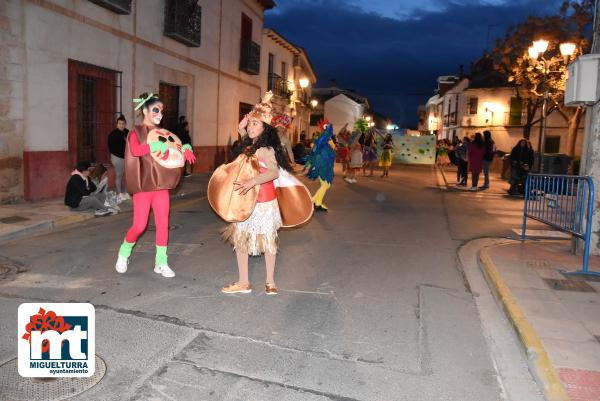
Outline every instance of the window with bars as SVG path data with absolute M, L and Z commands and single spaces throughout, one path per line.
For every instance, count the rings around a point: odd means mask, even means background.
M 478 99 L 477 97 L 473 97 L 469 99 L 468 106 L 468 113 L 472 115 L 477 114 L 478 110 Z

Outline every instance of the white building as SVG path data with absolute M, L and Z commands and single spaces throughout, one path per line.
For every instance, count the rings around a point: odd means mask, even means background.
M 23 198 L 32 200 L 62 196 L 67 176 L 77 160 L 108 163 L 107 137 L 118 115 L 123 112 L 130 126 L 138 120 L 130 100 L 145 91 L 159 93 L 165 104 L 164 127 L 172 129 L 179 115 L 186 115 L 190 125 L 194 150 L 198 157 L 195 171 L 206 171 L 225 160 L 227 146 L 237 133 L 236 127 L 245 105 L 256 103 L 262 92 L 261 49 L 264 11 L 275 6 L 274 0 L 3 0 L 0 7 L 2 48 L 0 75 L 0 118 L 5 128 L 0 134 L 0 202 Z
M 312 85 L 318 81 L 309 59 L 304 49 L 293 44 L 280 34 L 271 29 L 264 29 L 261 54 L 261 71 L 267 71 L 261 75 L 261 85 L 263 91 L 270 90 L 274 93 L 273 104 L 275 111 L 288 114 L 292 117 L 292 124 L 289 131 L 291 142 L 297 142 L 300 132 L 309 130 L 311 107 L 310 102 L 312 98 Z M 302 85 L 306 85 L 303 89 Z
M 348 129 L 353 131 L 355 121 L 364 116 L 369 107 L 367 99 L 350 90 L 339 88 L 332 81 L 332 86 L 325 88 L 314 88 L 313 91 L 314 98 L 319 102 L 311 118 L 311 128 L 310 132 L 312 133 L 318 130 L 318 121 L 324 118 L 333 124 L 335 134 L 347 123 Z
M 477 132 L 490 131 L 498 149 L 505 152 L 509 152 L 519 139 L 523 138 L 523 127 L 526 117 L 522 100 L 518 98 L 516 88 L 503 85 L 497 82 L 476 76 L 472 78 L 462 78 L 453 84 L 451 88 L 442 91 L 429 99 L 426 105 L 426 114 L 427 122 L 423 127 L 422 131 L 437 133 L 439 139 L 446 139 L 461 138 L 473 135 Z M 547 117 L 547 124 L 545 153 L 567 153 L 567 122 L 555 111 Z M 530 137 L 533 147 L 537 152 L 540 127 L 540 123 L 535 123 L 531 129 Z M 583 126 L 580 126 L 575 147 L 575 154 L 580 156 L 583 138 Z M 541 109 L 534 116 L 533 122 L 539 120 Z

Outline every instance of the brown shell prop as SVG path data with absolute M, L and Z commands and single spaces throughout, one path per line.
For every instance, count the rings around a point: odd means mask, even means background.
M 155 142 L 158 141 L 167 143 L 169 147 L 165 153 L 155 152 L 151 153 L 151 155 L 155 161 L 163 167 L 172 169 L 176 168 L 180 168 L 185 165 L 185 161 L 182 150 L 182 142 L 174 133 L 162 128 L 154 128 L 148 134 L 147 139 L 147 143 Z
M 207 195 L 209 203 L 217 215 L 227 222 L 240 222 L 249 218 L 255 206 L 258 195 L 259 186 L 256 186 L 244 195 L 241 195 L 238 191 L 234 191 L 234 182 L 246 180 L 256 177 L 259 173 L 259 165 L 256 157 L 251 157 L 241 154 L 232 162 L 219 166 L 212 175 L 208 184 Z

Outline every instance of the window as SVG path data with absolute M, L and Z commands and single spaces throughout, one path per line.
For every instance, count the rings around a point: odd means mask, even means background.
M 560 151 L 560 136 L 547 136 L 545 140 L 545 148 L 544 146 L 545 153 L 559 153 Z
M 253 27 L 252 19 L 243 13 L 241 14 L 241 36 L 240 59 L 240 70 L 252 75 L 258 75 L 260 71 L 260 45 L 256 43 L 252 40 L 252 35 Z
M 517 97 L 513 97 L 510 101 L 510 106 L 508 126 L 517 126 L 522 124 L 522 99 Z
M 476 97 L 469 99 L 468 108 L 468 110 L 469 114 L 474 115 L 472 114 L 477 114 L 478 108 L 478 98 Z
M 245 115 L 249 114 L 252 110 L 254 106 L 251 104 L 240 102 L 239 105 L 239 117 L 238 121 L 241 121 L 244 117 Z
M 164 35 L 184 44 L 189 47 L 199 47 L 201 44 L 201 7 L 197 4 L 197 0 L 165 0 L 165 7 L 164 30 Z
M 287 69 L 287 63 L 283 62 L 282 61 L 281 68 L 281 76 L 284 81 L 287 81 L 288 72 Z
M 274 55 L 270 53 L 269 52 L 268 58 L 269 56 L 268 63 L 268 71 L 269 75 L 274 74 Z

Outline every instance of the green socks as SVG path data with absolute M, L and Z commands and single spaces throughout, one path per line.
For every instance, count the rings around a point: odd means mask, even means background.
M 156 246 L 156 252 L 155 263 L 157 266 L 164 265 L 168 264 L 167 250 L 167 246 Z M 119 255 L 124 258 L 129 258 L 135 245 L 136 242 L 130 243 L 125 240 L 120 247 L 119 251 Z
M 167 252 L 167 246 L 156 246 L 156 255 L 155 262 L 156 266 L 166 265 L 168 261 Z
M 131 243 L 130 243 L 125 240 L 124 241 L 119 250 L 119 255 L 122 257 L 127 258 L 131 255 L 135 242 Z

